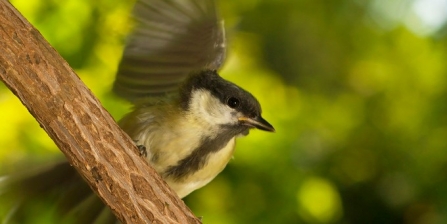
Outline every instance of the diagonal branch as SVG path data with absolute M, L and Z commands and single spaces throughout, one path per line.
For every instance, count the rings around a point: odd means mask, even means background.
M 82 82 L 61 56 L 54 50 L 34 27 L 6 0 L 0 0 L 0 78 L 23 103 L 65 155 L 70 163 L 84 178 L 96 193 L 112 210 L 117 217 L 124 223 L 201 223 L 150 166 L 138 156 L 137 151 L 132 141 L 118 126 L 113 119 L 91 92 Z

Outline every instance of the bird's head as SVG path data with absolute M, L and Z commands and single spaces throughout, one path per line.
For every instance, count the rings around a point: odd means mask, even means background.
M 238 131 L 238 134 L 247 134 L 249 129 L 254 128 L 271 132 L 275 131 L 272 125 L 262 118 L 261 114 L 262 110 L 260 105 L 256 98 L 251 94 L 238 86 L 221 78 L 215 71 L 207 70 L 191 76 L 181 89 L 181 104 L 184 110 L 193 117 L 201 122 L 207 122 L 208 124 L 231 128 Z

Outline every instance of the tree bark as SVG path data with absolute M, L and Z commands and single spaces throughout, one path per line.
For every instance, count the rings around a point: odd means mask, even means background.
M 35 28 L 6 0 L 0 0 L 0 78 L 8 87 L 22 102 L 65 155 L 70 163 L 83 177 L 100 198 L 109 206 L 120 221 L 124 223 L 201 223 L 152 168 L 138 155 L 138 151 L 132 141 L 118 126 L 111 116 L 101 105 L 66 62 L 49 44 Z

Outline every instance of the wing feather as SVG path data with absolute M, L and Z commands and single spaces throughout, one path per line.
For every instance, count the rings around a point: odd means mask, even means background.
M 113 89 L 118 95 L 132 102 L 142 98 L 155 97 L 171 93 L 177 90 L 179 86 L 187 77 L 191 73 L 198 70 L 207 69 L 216 70 L 220 68 L 225 58 L 225 41 L 223 25 L 217 14 L 214 0 L 138 0 L 134 8 L 133 13 L 136 24 L 128 39 L 118 70 Z

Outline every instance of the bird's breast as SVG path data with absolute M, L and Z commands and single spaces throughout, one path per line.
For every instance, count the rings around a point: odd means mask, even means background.
M 211 124 L 204 122 L 195 122 L 195 120 L 184 117 L 169 116 L 169 114 L 159 112 L 158 108 L 147 108 L 141 107 L 134 111 L 131 115 L 124 118 L 120 123 L 123 128 L 137 143 L 146 147 L 148 156 L 147 160 L 164 179 L 177 193 L 181 198 L 187 195 L 191 192 L 207 184 L 224 169 L 226 165 L 232 157 L 235 144 L 235 137 L 241 133 L 241 130 L 219 125 Z M 172 110 L 162 110 L 165 111 L 174 111 Z
M 165 181 L 177 192 L 178 196 L 182 198 L 190 193 L 195 190 L 202 187 L 208 183 L 221 172 L 232 157 L 234 149 L 235 143 L 235 138 L 233 137 L 224 145 L 218 150 L 209 153 L 206 157 L 203 164 L 200 168 L 195 171 L 191 170 L 179 178 L 175 176 L 169 175 L 165 176 Z

